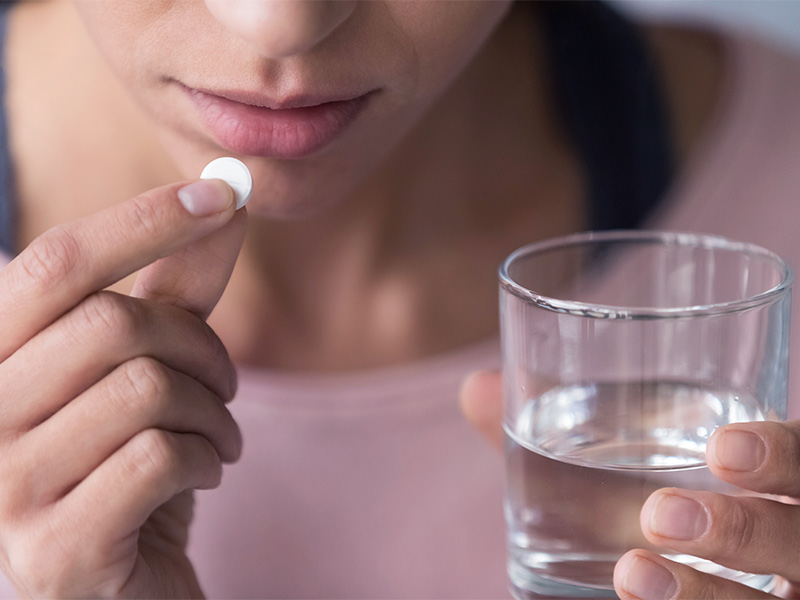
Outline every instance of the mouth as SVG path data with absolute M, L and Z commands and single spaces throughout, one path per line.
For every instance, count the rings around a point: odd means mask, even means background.
M 360 114 L 377 90 L 351 96 L 328 98 L 298 95 L 279 100 L 272 99 L 253 93 L 238 91 L 210 91 L 193 88 L 181 85 L 194 106 L 202 122 L 216 142 L 229 151 L 243 155 L 282 159 L 298 159 L 310 156 L 320 151 L 342 135 Z

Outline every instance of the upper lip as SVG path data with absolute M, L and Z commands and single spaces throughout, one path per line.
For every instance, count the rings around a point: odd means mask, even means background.
M 210 90 L 185 86 L 190 93 L 198 93 L 209 96 L 214 96 L 244 105 L 275 110 L 282 110 L 313 107 L 333 103 L 354 100 L 362 97 L 372 92 L 364 92 L 324 96 L 305 93 L 289 93 L 280 98 L 269 97 L 259 92 L 244 90 Z

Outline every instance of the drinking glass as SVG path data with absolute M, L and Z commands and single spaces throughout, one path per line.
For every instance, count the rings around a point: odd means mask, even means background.
M 792 273 L 776 254 L 757 246 L 702 234 L 642 231 L 586 232 L 529 245 L 511 254 L 499 270 L 507 484 L 505 506 L 508 534 L 508 570 L 512 593 L 517 597 L 613 597 L 612 571 L 620 555 L 633 548 L 655 549 L 643 538 L 638 515 L 645 499 L 658 488 L 671 486 L 733 494 L 749 493 L 715 479 L 705 464 L 706 442 L 715 429 L 728 423 L 786 419 L 789 321 Z M 736 572 L 691 556 L 664 553 L 668 558 L 765 590 L 773 577 Z

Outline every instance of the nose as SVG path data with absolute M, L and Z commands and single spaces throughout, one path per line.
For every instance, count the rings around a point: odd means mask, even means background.
M 206 7 L 220 23 L 256 48 L 259 53 L 268 58 L 283 58 L 303 53 L 315 47 L 329 36 L 350 17 L 356 6 L 356 0 L 205 0 Z

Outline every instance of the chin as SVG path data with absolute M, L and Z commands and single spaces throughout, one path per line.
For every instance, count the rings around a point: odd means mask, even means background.
M 363 180 L 353 176 L 353 171 L 332 177 L 321 174 L 309 173 L 310 169 L 296 168 L 300 165 L 282 165 L 268 169 L 260 169 L 256 166 L 251 167 L 254 183 L 253 195 L 248 205 L 248 214 L 253 217 L 275 220 L 297 221 L 312 218 L 326 213 L 349 201 Z M 242 158 L 248 166 L 255 162 L 246 158 Z
M 260 195 L 255 192 L 247 206 L 248 214 L 251 218 L 257 218 L 274 221 L 301 221 L 311 219 L 317 216 L 323 215 L 342 203 L 345 199 L 327 196 L 323 198 L 319 197 L 299 197 L 295 195 L 290 199 L 276 198 L 270 194 Z

